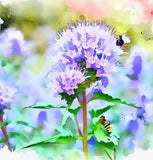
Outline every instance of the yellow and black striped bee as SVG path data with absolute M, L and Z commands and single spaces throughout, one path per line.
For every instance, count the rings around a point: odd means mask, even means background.
M 127 51 L 129 47 L 128 45 L 130 42 L 130 40 L 127 36 L 123 35 L 119 35 L 119 36 L 116 42 L 116 45 L 121 47 L 123 51 Z
M 101 116 L 100 118 L 100 122 L 102 126 L 103 125 L 105 129 L 107 132 L 107 133 L 111 134 L 112 133 L 112 129 L 111 122 L 110 121 L 105 119 L 105 116 Z

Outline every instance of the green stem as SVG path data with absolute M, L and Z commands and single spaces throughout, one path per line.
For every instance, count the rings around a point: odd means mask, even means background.
M 12 151 L 11 147 L 9 143 L 9 139 L 6 131 L 6 127 L 1 127 L 1 129 L 3 133 L 3 134 L 8 146 L 8 148 L 12 153 Z M 3 113 L 0 117 L 0 122 L 4 123 L 3 122 Z
M 83 112 L 83 146 L 84 156 L 84 160 L 88 160 L 88 152 L 87 137 L 87 107 L 86 98 L 86 94 L 84 91 L 83 96 L 83 100 L 82 104 Z
M 79 124 L 77 120 L 77 116 L 75 114 L 74 116 L 75 120 L 79 134 L 81 137 L 82 135 L 82 133 L 80 129 Z M 77 99 L 80 105 L 81 107 L 82 105 L 82 104 L 78 96 L 77 95 Z
M 106 150 L 103 151 L 106 153 L 110 160 L 114 160 L 113 159 L 110 155 Z
M 78 120 L 77 122 L 77 117 L 78 116 L 74 115 L 75 120 L 79 134 L 81 136 L 82 136 L 81 129 L 80 131 Z
M 116 160 L 116 148 L 114 148 L 114 160 Z
M 82 104 L 78 96 L 77 95 L 77 99 L 80 105 L 81 107 L 82 105 Z

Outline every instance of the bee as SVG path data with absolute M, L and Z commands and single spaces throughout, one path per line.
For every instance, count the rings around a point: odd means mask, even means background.
M 123 50 L 124 51 L 126 51 L 128 48 L 128 44 L 130 43 L 130 39 L 125 35 L 119 35 L 119 37 L 116 42 L 116 45 L 121 47 Z
M 112 129 L 111 122 L 110 121 L 105 119 L 105 116 L 101 116 L 100 118 L 100 122 L 102 126 L 103 125 L 105 129 L 107 132 L 107 133 L 111 134 L 112 133 Z

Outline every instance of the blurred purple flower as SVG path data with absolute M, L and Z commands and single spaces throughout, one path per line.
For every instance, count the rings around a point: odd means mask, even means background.
M 23 107 L 33 105 L 40 101 L 47 102 L 53 101 L 51 102 L 59 105 L 64 103 L 66 101 L 61 101 L 60 98 L 61 97 L 54 94 L 53 95 L 54 91 L 50 90 L 50 94 L 48 94 L 48 92 L 47 88 L 43 87 L 46 85 L 44 81 L 44 75 L 42 74 L 38 75 L 35 73 L 34 73 L 27 68 L 23 67 L 24 68 L 21 68 L 19 76 L 19 87 L 20 95 L 22 95 L 23 96 L 19 97 L 18 103 L 20 100 L 20 106 Z M 27 110 L 28 113 L 24 115 L 28 120 L 27 122 L 33 126 L 36 127 L 42 127 L 41 132 L 42 135 L 48 135 L 48 136 L 53 132 L 57 125 L 60 121 L 61 115 L 61 111 L 62 109 L 54 111 L 52 109 L 48 110 L 39 109 L 35 110 Z M 26 133 L 27 132 L 31 131 L 30 128 L 25 128 Z M 23 114 L 20 118 L 21 119 L 23 118 Z M 19 117 L 21 115 L 18 115 L 18 119 Z M 25 82 L 25 78 L 26 76 L 26 80 Z
M 24 107 L 27 106 L 32 105 L 39 101 L 48 101 L 49 99 L 48 95 L 47 97 L 47 92 L 45 92 L 45 89 L 43 85 L 42 75 L 38 75 L 34 73 L 28 69 L 24 67 L 23 66 L 20 70 L 19 77 L 18 85 L 20 90 L 20 94 L 23 96 L 21 97 L 26 96 L 27 98 L 25 104 L 24 102 Z M 26 80 L 25 82 L 25 78 L 26 76 Z
M 25 41 L 23 36 L 21 32 L 22 31 L 18 31 L 14 28 L 10 28 L 6 29 L 0 36 L 0 39 L 1 53 L 5 56 L 9 58 L 10 58 L 14 57 L 12 56 L 16 54 L 23 56 L 29 56 L 31 52 L 32 46 L 32 42 L 26 41 Z
M 45 111 L 41 111 L 38 116 L 38 122 L 37 120 L 38 125 L 43 125 L 46 120 L 47 122 L 47 115 Z
M 15 97 L 15 93 L 17 92 L 17 89 L 13 82 L 8 76 L 3 69 L 0 69 L 0 109 L 4 109 L 2 108 L 8 105 L 11 104 L 11 101 L 12 103 Z
M 120 118 L 120 126 L 121 132 L 127 131 L 132 134 L 130 135 L 123 140 L 122 145 L 123 147 L 127 148 L 132 149 L 136 147 L 139 147 L 141 143 L 144 138 L 145 130 L 146 129 L 145 122 L 145 112 L 146 114 L 145 107 L 146 97 L 143 95 L 134 95 L 133 97 L 133 101 L 137 106 L 141 106 L 142 107 L 141 109 L 131 108 L 124 108 L 124 110 L 121 115 L 123 115 Z M 126 144 L 126 139 L 128 138 L 130 143 Z M 131 146 L 128 146 L 129 145 Z
M 126 69 L 128 74 L 131 78 L 133 80 L 138 80 L 140 77 L 145 67 L 146 61 L 146 56 L 147 54 L 145 50 L 139 46 L 136 46 L 132 48 L 130 56 L 127 61 Z
M 91 85 L 90 84 L 90 88 L 87 88 L 86 91 L 87 97 L 87 101 L 88 101 L 92 98 L 93 94 L 97 93 L 98 92 L 102 92 L 104 89 L 105 83 L 104 85 L 100 79 L 99 81 L 97 81 Z M 82 97 L 79 97 L 81 101 L 82 101 L 81 98 Z

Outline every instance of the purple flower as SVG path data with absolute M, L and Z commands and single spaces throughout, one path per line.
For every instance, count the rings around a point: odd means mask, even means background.
M 104 73 L 108 72 L 108 68 L 109 66 L 109 71 L 115 71 L 114 66 L 116 66 L 116 61 L 117 63 L 120 59 L 119 55 L 123 54 L 124 53 L 120 47 L 116 45 L 116 40 L 117 40 L 114 34 L 113 33 L 113 28 L 108 27 L 110 26 L 94 23 L 92 24 L 84 22 L 82 23 L 77 23 L 74 25 L 70 25 L 69 29 L 60 33 L 60 39 L 58 39 L 53 47 L 58 53 L 58 55 L 61 55 L 65 64 L 70 63 L 70 64 L 74 61 L 78 61 L 82 59 L 84 59 L 86 63 L 86 67 L 89 68 L 93 68 L 98 70 L 98 73 L 102 73 L 96 76 L 100 76 Z M 111 68 L 110 66 L 111 63 Z
M 21 32 L 16 30 L 15 28 L 9 28 L 5 30 L 0 36 L 0 40 L 1 52 L 3 55 L 8 57 L 9 58 L 13 58 L 11 57 L 15 54 L 18 54 L 22 56 L 29 56 L 31 51 L 32 45 L 32 43 L 24 40 L 23 36 Z
M 78 84 L 79 84 L 85 80 L 85 77 L 84 72 L 81 71 L 76 68 L 73 68 L 67 67 L 62 71 L 58 72 L 58 73 L 56 72 L 54 76 L 52 75 L 54 74 L 50 73 L 49 72 L 47 76 L 50 81 L 49 85 L 47 86 L 50 88 L 54 87 L 55 90 L 59 93 L 65 92 L 66 93 L 69 95 L 74 94 L 74 89 L 77 89 L 78 88 Z
M 0 69 L 0 109 L 1 109 L 5 106 L 11 104 L 9 103 L 13 102 L 14 98 L 15 98 L 15 94 L 17 91 L 17 89 L 10 78 L 8 77 L 3 69 Z
M 40 112 L 38 116 L 38 120 L 37 121 L 38 125 L 42 125 L 46 122 L 44 121 L 47 121 L 47 113 L 44 111 L 40 111 Z
M 85 22 L 80 23 L 75 23 L 74 25 L 70 24 L 68 30 L 59 33 L 60 38 L 55 40 L 54 44 L 49 47 L 48 53 L 49 63 L 52 65 L 60 62 L 60 65 L 65 67 L 67 64 L 71 68 L 76 68 L 78 67 L 84 69 L 92 69 L 96 70 L 96 77 L 100 77 L 104 87 L 108 87 L 107 86 L 109 82 L 108 77 L 110 73 L 118 71 L 120 63 L 120 57 L 124 52 L 121 47 L 116 45 L 117 38 L 115 36 L 113 29 L 106 25 L 99 23 L 100 24 Z M 58 88 L 58 92 L 65 92 L 69 94 L 69 95 L 74 93 L 73 90 L 77 88 L 77 83 L 80 83 L 84 80 L 83 75 L 80 71 L 75 73 L 81 77 L 80 82 L 78 80 L 74 80 L 72 77 L 72 75 L 75 77 L 73 73 L 75 69 L 71 69 L 69 77 L 65 72 L 69 71 L 64 70 L 61 77 L 60 75 L 56 80 Z M 66 83 L 70 83 L 67 86 Z M 71 78 L 72 80 L 68 79 Z

